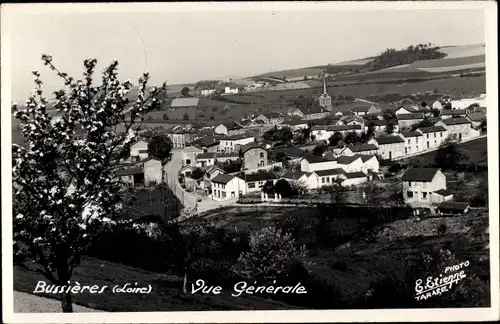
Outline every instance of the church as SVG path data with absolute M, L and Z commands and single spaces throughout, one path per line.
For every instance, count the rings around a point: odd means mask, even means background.
M 326 110 L 331 111 L 332 109 L 332 100 L 328 93 L 327 92 L 326 80 L 326 76 L 323 76 L 323 92 L 318 99 L 319 101 L 319 106 L 325 109 Z

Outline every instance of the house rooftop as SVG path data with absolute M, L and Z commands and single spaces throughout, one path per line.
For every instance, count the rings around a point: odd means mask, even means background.
M 175 98 L 171 103 L 170 107 L 172 108 L 176 108 L 193 107 L 198 106 L 200 100 L 198 99 L 200 98 L 189 97 L 185 97 L 187 98 Z
M 464 115 L 466 114 L 466 110 L 464 109 L 445 109 L 447 110 L 442 110 L 440 113 L 440 115 Z
M 367 125 L 373 124 L 375 126 L 386 126 L 390 124 L 397 125 L 398 123 L 396 119 L 391 120 L 387 120 L 383 119 L 381 120 L 371 120 L 366 122 Z
M 329 158 L 321 156 L 311 155 L 309 155 L 304 157 L 304 159 L 310 163 L 317 163 L 328 162 L 332 162 L 336 161 L 336 158 Z
M 333 169 L 323 170 L 319 170 L 313 171 L 320 177 L 344 174 L 344 170 L 341 168 L 335 168 Z
M 424 119 L 424 117 L 423 113 L 411 113 L 407 114 L 400 114 L 397 116 L 398 120 L 415 120 Z
M 220 173 L 222 174 L 218 174 L 213 180 L 212 178 L 212 182 L 226 184 L 230 182 L 235 177 L 231 175 L 224 174 Z
M 452 191 L 443 189 L 438 190 L 433 192 L 439 195 L 444 196 L 444 197 L 449 196 L 453 194 Z
M 206 136 L 208 137 L 203 137 L 196 140 L 191 143 L 192 145 L 196 145 L 202 147 L 209 147 L 217 145 L 219 145 L 220 141 L 219 139 L 214 136 Z
M 479 122 L 483 120 L 486 120 L 486 114 L 482 112 L 474 112 L 467 115 L 470 119 L 471 120 L 475 122 Z
M 203 159 L 212 159 L 216 158 L 217 154 L 218 153 L 212 152 L 207 152 L 205 153 L 200 153 L 196 155 L 196 159 L 198 160 Z
M 282 178 L 288 179 L 292 179 L 297 180 L 304 175 L 308 175 L 308 173 L 301 171 L 296 171 L 290 170 L 283 174 Z
M 365 154 L 354 154 L 356 155 L 352 155 L 359 158 L 361 158 L 361 159 L 363 163 L 377 156 L 373 155 Z
M 453 118 L 442 120 L 443 123 L 448 126 L 455 125 L 466 124 L 470 124 L 470 122 L 467 118 L 461 117 L 457 118 Z
M 365 151 L 378 150 L 378 147 L 374 144 L 358 144 L 360 145 L 355 145 L 348 147 L 352 152 L 361 152 Z
M 351 172 L 349 173 L 345 173 L 346 178 L 350 179 L 357 178 L 364 178 L 368 176 L 365 173 L 361 172 Z
M 338 164 L 346 165 L 350 164 L 360 158 L 356 156 L 348 156 L 342 155 L 344 156 L 340 156 L 336 159 Z
M 388 136 L 381 136 L 377 138 L 376 139 L 377 143 L 379 143 L 379 145 L 389 144 L 398 143 L 402 143 L 405 141 L 400 136 L 394 135 L 390 135 Z
M 423 134 L 417 131 L 412 131 L 414 132 L 402 132 L 401 134 L 405 137 L 416 137 L 423 136 Z
M 416 129 L 418 130 L 425 134 L 427 133 L 431 133 L 447 131 L 443 126 L 433 126 L 429 127 L 425 127 Z
M 241 145 L 240 147 L 241 151 L 243 154 L 249 150 L 252 149 L 261 149 L 265 150 L 262 146 L 257 143 L 247 143 L 249 144 Z
M 467 202 L 457 202 L 445 201 L 447 202 L 442 202 L 437 208 L 440 210 L 461 211 L 462 211 L 471 205 Z
M 405 173 L 402 178 L 402 181 L 427 182 L 431 182 L 434 177 L 439 170 L 438 168 L 409 168 Z
M 139 174 L 143 174 L 144 172 L 142 168 L 138 167 L 133 167 L 131 168 L 130 168 L 118 170 L 115 173 L 116 176 L 126 176 Z
M 243 139 L 254 138 L 254 135 L 248 134 L 235 134 L 237 135 L 225 136 L 220 138 L 220 140 L 233 141 L 235 141 Z
M 240 177 L 244 179 L 247 183 L 250 182 L 254 182 L 272 180 L 278 179 L 278 176 L 273 172 L 258 172 L 256 173 L 249 174 L 243 175 L 243 173 Z

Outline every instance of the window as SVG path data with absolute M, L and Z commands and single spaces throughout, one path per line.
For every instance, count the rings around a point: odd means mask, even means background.
M 231 193 L 231 197 L 234 198 L 235 197 L 235 193 L 233 190 Z
M 409 153 L 408 152 L 408 148 L 406 146 L 405 148 L 405 154 Z
M 224 191 L 220 192 L 222 193 L 222 198 L 226 198 L 226 192 Z
M 222 189 L 225 189 L 226 185 L 224 184 L 222 184 Z
M 430 147 L 429 142 L 428 140 L 427 142 L 427 148 L 429 148 Z
M 426 137 L 429 138 L 429 134 L 426 134 Z
M 327 183 L 330 183 L 330 178 L 328 176 L 326 179 Z
M 186 159 L 186 164 L 189 165 L 191 164 L 191 160 L 190 159 Z
M 422 188 L 426 188 L 427 187 L 427 183 L 426 182 L 422 182 Z
M 437 141 L 435 140 L 434 139 L 434 144 L 437 145 Z
M 409 198 L 413 198 L 413 192 L 412 191 L 408 191 L 407 193 L 407 197 Z
M 422 199 L 427 199 L 427 192 L 422 192 Z
M 408 139 L 408 144 L 411 144 L 411 139 Z
M 261 160 L 259 163 L 259 166 L 262 167 L 264 166 L 264 161 Z
M 256 186 L 256 184 L 254 183 L 248 183 L 248 188 L 255 188 Z
M 442 138 L 443 137 L 443 133 L 441 131 L 440 133 L 440 137 Z
M 264 153 L 262 151 L 260 154 L 260 158 L 263 158 L 264 157 Z
M 412 187 L 412 183 L 410 180 L 408 183 L 408 187 Z
M 322 183 L 325 183 L 325 178 L 322 178 Z
M 434 138 L 438 137 L 437 136 L 436 132 L 435 134 L 434 132 Z

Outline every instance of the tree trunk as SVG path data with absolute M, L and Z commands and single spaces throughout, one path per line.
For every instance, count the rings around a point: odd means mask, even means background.
M 183 285 L 183 292 L 186 293 L 187 293 L 187 273 L 184 274 Z
M 73 311 L 71 294 L 69 293 L 64 293 L 61 295 L 61 299 L 62 309 L 64 313 L 72 313 Z

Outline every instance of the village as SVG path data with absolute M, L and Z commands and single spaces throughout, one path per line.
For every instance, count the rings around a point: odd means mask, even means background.
M 308 110 L 290 106 L 287 113 L 274 112 L 255 114 L 246 118 L 211 125 L 180 123 L 176 125 L 173 119 L 166 125 L 145 122 L 146 129 L 141 132 L 142 138 L 132 145 L 127 164 L 116 173 L 128 187 L 156 185 L 165 180 L 184 206 L 200 211 L 242 203 L 263 203 L 312 202 L 316 197 L 321 202 L 334 196 L 354 194 L 350 202 L 366 204 L 370 200 L 364 187 L 378 184 L 388 192 L 387 182 L 396 190 L 387 203 L 404 203 L 416 208 L 430 208 L 432 212 L 447 213 L 465 213 L 469 207 L 469 202 L 457 200 L 447 186 L 447 179 L 439 165 L 423 166 L 413 163 L 420 156 L 436 151 L 450 143 L 461 144 L 486 137 L 486 94 L 471 98 L 456 99 L 445 95 L 430 104 L 378 103 L 357 98 L 348 110 L 333 105 L 327 90 L 327 80 L 323 78 L 323 93 L 316 98 L 316 105 Z M 148 139 L 155 135 L 165 135 L 171 140 L 172 156 L 166 165 L 148 154 Z M 198 98 L 180 98 L 173 99 L 170 109 L 197 104 Z M 397 177 L 388 171 L 393 164 L 408 162 L 410 166 Z M 350 200 L 342 198 L 344 203 Z

